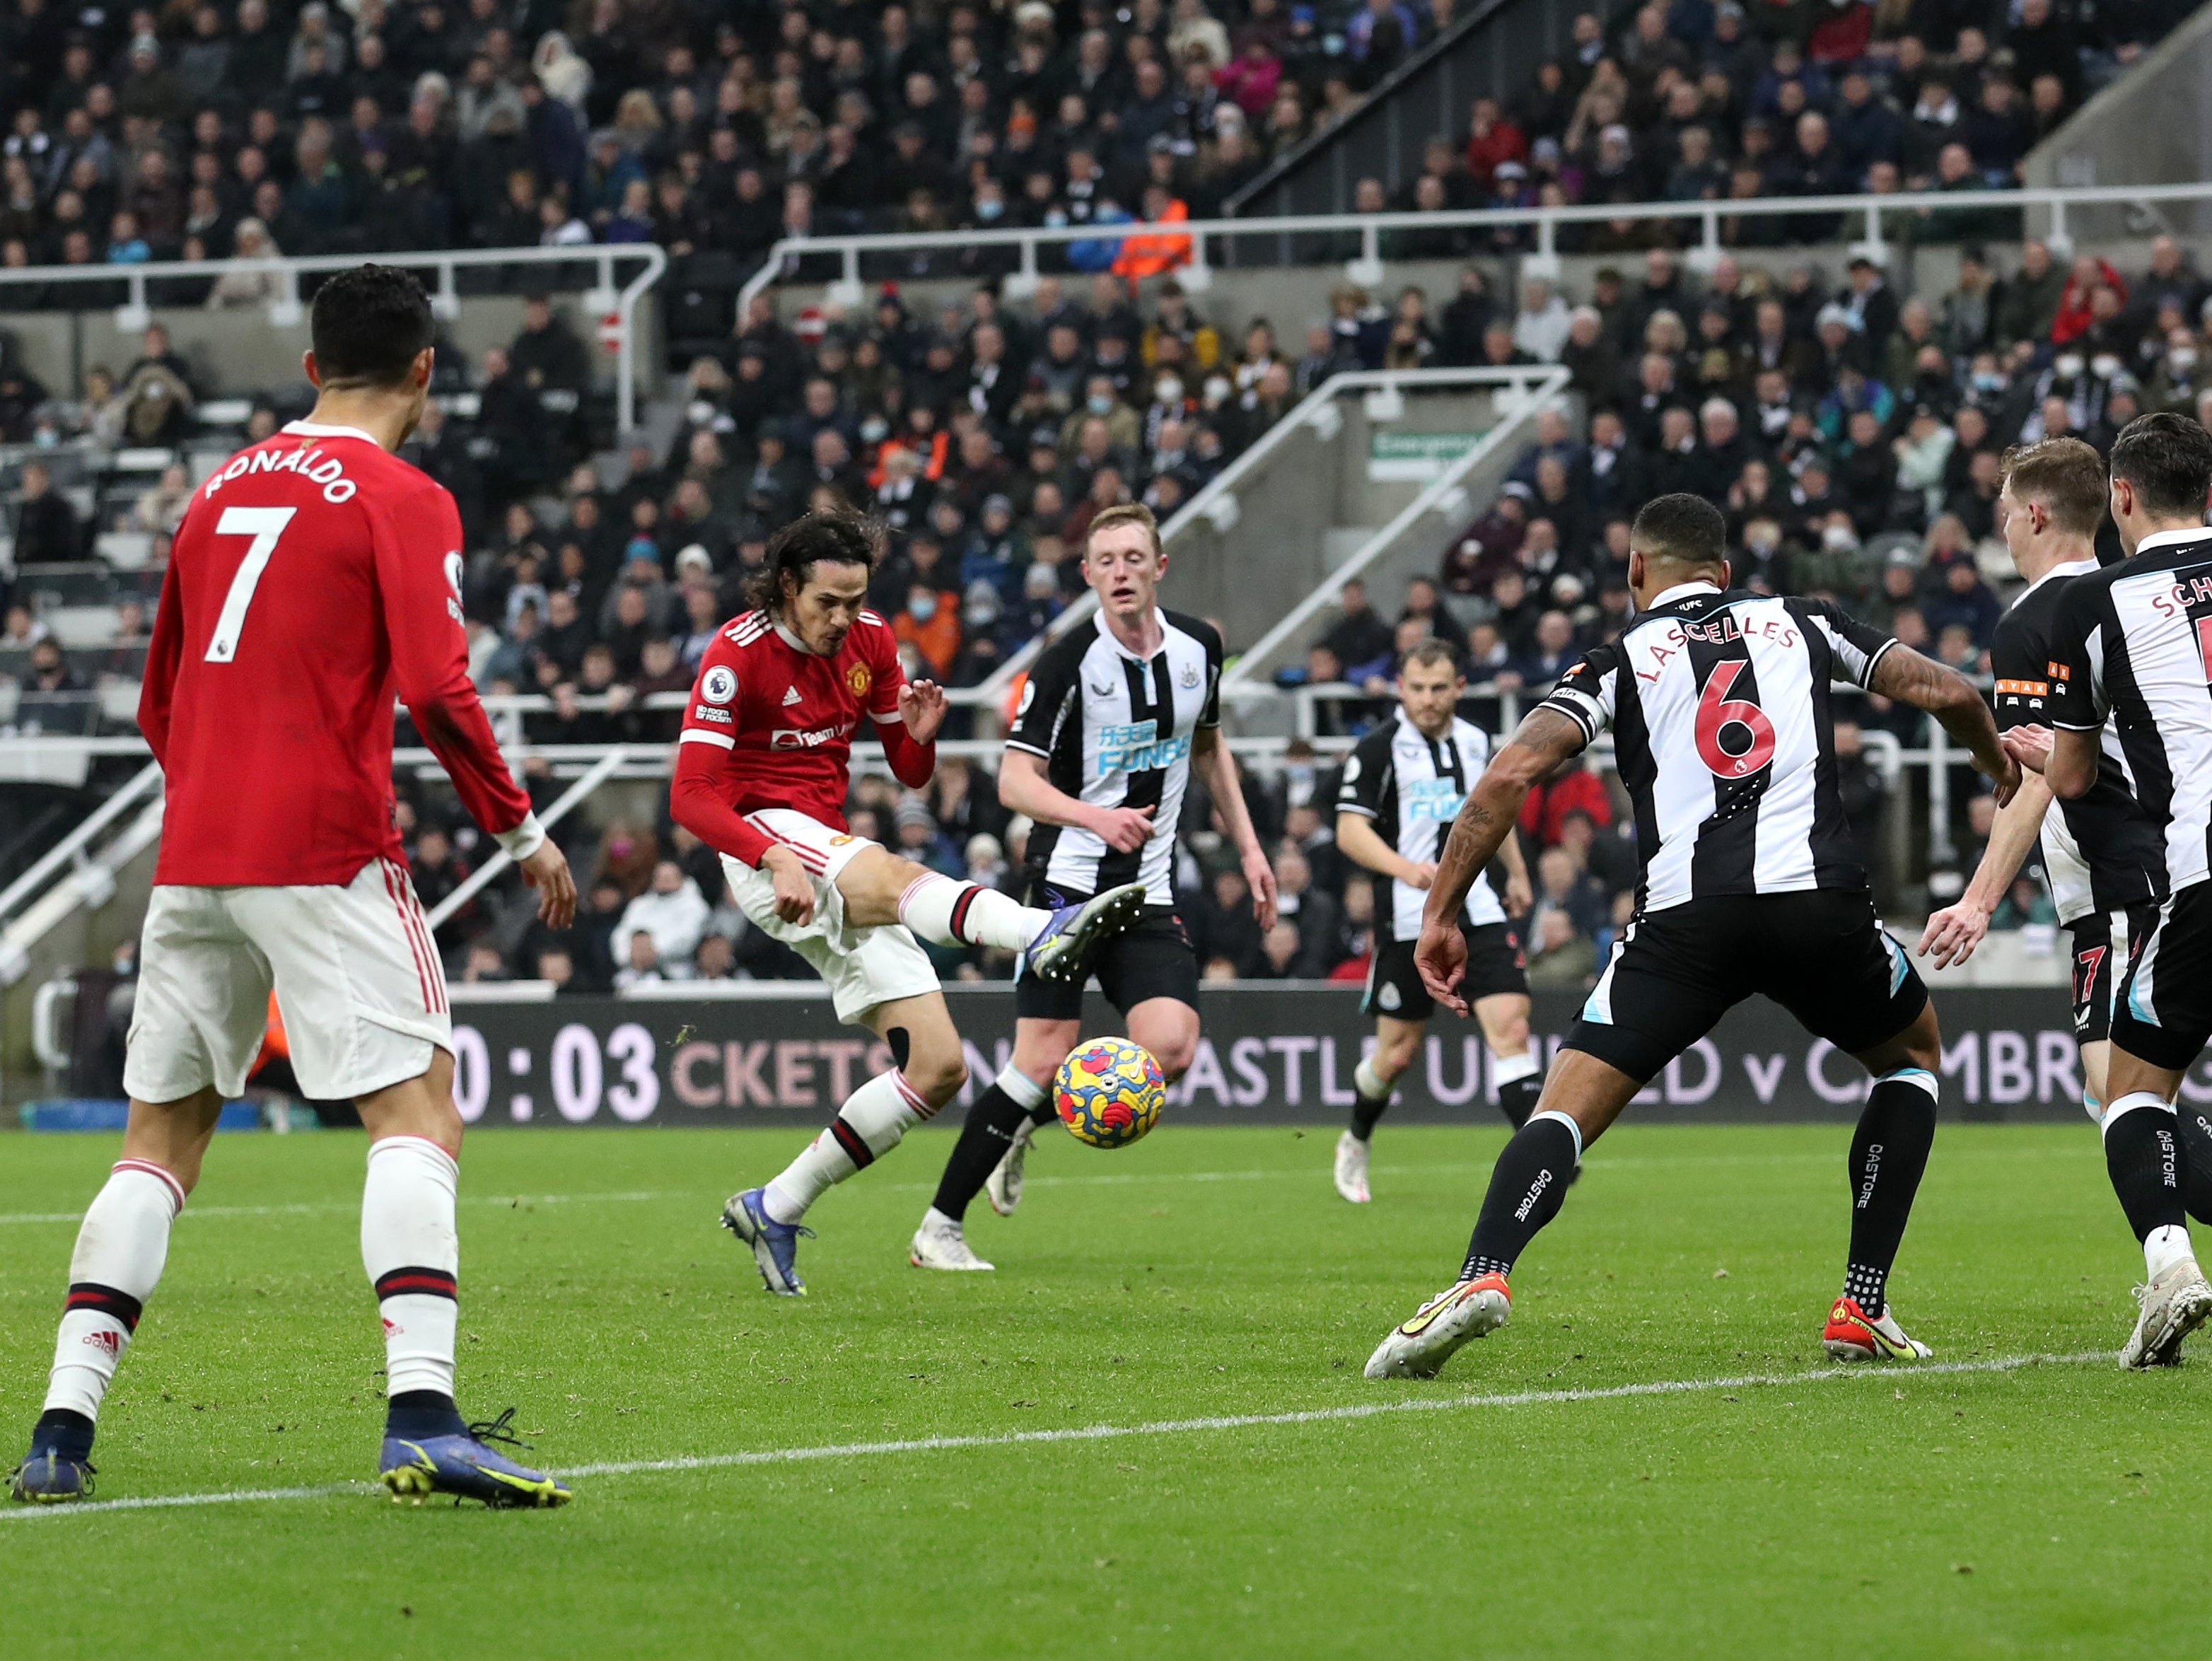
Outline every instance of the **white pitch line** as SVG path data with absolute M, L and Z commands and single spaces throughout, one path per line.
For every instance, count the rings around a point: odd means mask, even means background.
M 1393 1415 L 1574 1403 L 1755 1388 L 1783 1387 L 1858 1378 L 1882 1378 L 1899 1383 L 1916 1378 L 2002 1373 L 2033 1366 L 2112 1362 L 2111 1352 L 2094 1351 L 2062 1355 L 2038 1354 L 1891 1368 L 1868 1366 L 1826 1367 L 1799 1372 L 1650 1382 L 1605 1387 L 1372 1402 L 1285 1412 L 1212 1416 L 1119 1426 L 1109 1425 L 775 1449 L 650 1460 L 606 1462 L 563 1468 L 556 1473 L 569 1479 L 667 1473 L 915 1453 L 1093 1441 L 1360 1420 Z M 0 1512 L 0 1522 L 32 1518 L 305 1499 L 374 1492 L 372 1484 L 356 1483 L 136 1498 Z
M 225 1219 L 358 1213 L 358 1201 L 252 1206 L 188 1206 L 179 1217 L 184 1220 L 198 1218 Z M 498 1195 L 463 1196 L 459 1203 L 514 1209 L 519 1204 L 540 1205 L 590 1202 L 641 1202 L 677 1197 L 665 1193 L 638 1191 L 568 1195 Z M 0 1225 L 81 1223 L 84 1214 L 79 1213 L 0 1214 Z

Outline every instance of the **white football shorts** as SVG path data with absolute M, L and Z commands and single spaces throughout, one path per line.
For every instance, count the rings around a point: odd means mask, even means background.
M 263 1043 L 272 985 L 283 1020 L 292 1065 L 302 1092 L 316 1099 L 349 1099 L 420 1076 L 430 1067 L 434 1048 L 453 1048 L 444 976 L 428 924 L 404 862 L 379 856 L 347 885 L 206 887 L 160 884 L 153 888 L 141 940 L 140 970 L 125 1070 L 125 1089 L 136 1099 L 158 1103 L 179 1099 L 213 1084 L 228 1098 L 240 1094 Z
M 839 1020 L 856 1024 L 878 1005 L 940 990 L 936 968 L 910 932 L 902 924 L 848 928 L 836 879 L 860 850 L 879 845 L 869 839 L 836 830 L 793 809 L 763 809 L 744 816 L 757 830 L 796 851 L 813 879 L 816 901 L 812 919 L 803 928 L 787 923 L 775 915 L 773 873 L 723 855 L 723 863 L 735 902 L 756 926 L 798 951 L 829 985 Z

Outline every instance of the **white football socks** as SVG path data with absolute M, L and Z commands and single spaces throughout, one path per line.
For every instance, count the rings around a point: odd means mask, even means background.
M 2154 1228 L 2142 1242 L 2148 1277 L 2154 1281 L 2161 1274 L 2178 1264 L 2194 1262 L 2193 1249 L 2186 1226 L 2169 1225 Z
M 361 1236 L 363 1265 L 375 1288 L 386 1338 L 387 1394 L 427 1390 L 449 1397 L 454 1394 L 459 1248 L 456 1220 L 458 1166 L 453 1157 L 434 1141 L 415 1136 L 393 1136 L 374 1141 L 369 1148 L 362 1202 Z
M 59 1329 L 45 1409 L 70 1410 L 96 1420 L 100 1403 L 164 1267 L 171 1226 L 185 1204 L 184 1189 L 167 1170 L 146 1160 L 120 1160 L 84 1215 L 71 1260 L 69 1296 Z
M 1010 897 L 975 884 L 928 873 L 915 879 L 902 895 L 896 910 L 900 921 L 921 939 L 942 946 L 981 946 L 1013 952 L 1022 951 L 1049 922 L 1051 912 L 1023 906 Z
M 1502 1086 L 1538 1073 L 1540 1067 L 1533 1044 L 1516 1056 L 1503 1056 L 1493 1050 L 1492 1076 L 1494 1083 Z
M 875 1076 L 848 1097 L 833 1120 L 782 1172 L 765 1185 L 763 1205 L 770 1219 L 785 1225 L 797 1222 L 821 1195 L 896 1147 L 908 1129 L 931 1118 L 937 1110 L 916 1092 L 900 1071 L 896 1069 Z

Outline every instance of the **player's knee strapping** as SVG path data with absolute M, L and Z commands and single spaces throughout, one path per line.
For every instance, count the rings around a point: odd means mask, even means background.
M 1362 1141 L 1370 1139 L 1374 1128 L 1391 1102 L 1395 1080 L 1384 1078 L 1373 1066 L 1373 1056 L 1363 1057 L 1352 1074 L 1356 1098 L 1353 1104 L 1351 1123 L 1352 1133 Z
M 902 894 L 897 905 L 898 919 L 921 940 L 947 946 L 978 946 L 1012 952 L 1020 952 L 1049 922 L 1050 912 L 1023 906 L 1010 897 L 971 882 L 959 880 L 934 873 L 926 873 L 914 879 Z
M 183 1188 L 168 1171 L 149 1162 L 130 1159 L 118 1162 L 85 1214 L 71 1261 L 70 1290 L 58 1334 L 46 1407 L 94 1417 L 164 1267 L 171 1226 L 185 1202 Z
M 397 1136 L 378 1140 L 369 1148 L 362 1212 L 362 1262 L 375 1290 L 386 1335 L 387 1394 L 426 1391 L 449 1398 L 453 1395 L 458 1308 L 457 1163 L 443 1147 L 422 1137 Z
M 1936 1076 L 1922 1068 L 1905 1067 L 1875 1077 L 1851 1142 L 1849 1172 L 1853 1207 L 1845 1290 L 1869 1316 L 1878 1317 L 1885 1306 L 1887 1277 L 1894 1262 L 1932 1144 L 1940 1087 Z
M 1535 1114 L 1515 1134 L 1499 1156 L 1474 1234 L 1461 1278 L 1470 1279 L 1489 1273 L 1508 1274 L 1527 1244 L 1558 1213 L 1581 1158 L 1581 1129 L 1567 1114 L 1547 1110 Z

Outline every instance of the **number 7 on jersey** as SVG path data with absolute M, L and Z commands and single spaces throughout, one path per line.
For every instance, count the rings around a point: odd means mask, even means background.
M 278 540 L 298 509 L 294 507 L 232 507 L 225 508 L 216 528 L 216 534 L 249 536 L 252 539 L 228 591 L 204 660 L 211 662 L 234 661 L 246 613 Z

